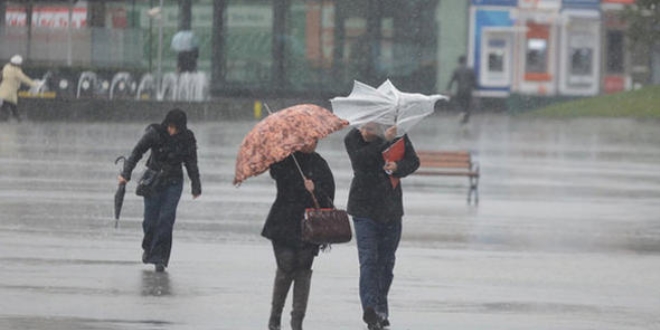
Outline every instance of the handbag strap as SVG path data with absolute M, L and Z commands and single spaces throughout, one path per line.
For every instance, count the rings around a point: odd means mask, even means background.
M 308 191 L 310 194 L 312 198 L 316 209 L 320 209 L 320 205 L 314 193 Z M 332 209 L 336 209 L 332 200 L 326 194 L 325 198 L 326 197 Z

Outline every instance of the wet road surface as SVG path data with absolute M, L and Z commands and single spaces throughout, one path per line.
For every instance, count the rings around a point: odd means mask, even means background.
M 435 116 L 415 127 L 409 135 L 418 150 L 469 149 L 481 166 L 479 207 L 466 205 L 467 178 L 411 176 L 403 180 L 406 213 L 391 295 L 391 329 L 660 329 L 660 172 L 660 123 L 622 119 L 539 120 L 477 115 L 467 129 L 460 128 L 455 117 Z M 179 207 L 172 258 L 168 271 L 160 275 L 140 262 L 142 200 L 133 194 L 134 182 L 129 184 L 119 229 L 114 229 L 113 200 L 118 167 L 112 163 L 117 156 L 129 152 L 148 123 L 122 124 L 40 123 L 0 124 L 0 329 L 266 329 L 275 264 L 269 242 L 258 235 L 275 193 L 273 181 L 266 175 L 248 179 L 240 188 L 232 186 L 234 158 L 241 139 L 255 122 L 241 122 L 189 123 L 198 138 L 203 187 L 202 198 L 192 201 L 188 182 Z M 321 254 L 315 261 L 312 291 L 305 327 L 309 329 L 363 329 L 357 291 L 358 263 L 353 241 Z M 332 167 L 337 185 L 336 206 L 344 208 L 352 172 L 342 143 L 344 130 L 320 142 L 318 150 Z M 286 315 L 283 328 L 289 328 Z

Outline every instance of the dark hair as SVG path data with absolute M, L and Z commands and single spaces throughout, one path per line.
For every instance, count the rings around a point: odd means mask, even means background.
M 183 131 L 187 129 L 187 117 L 185 112 L 178 108 L 176 108 L 169 111 L 166 116 L 162 123 L 163 126 L 167 126 L 172 125 L 176 127 L 178 131 Z
M 458 62 L 461 64 L 465 64 L 466 62 L 466 57 L 465 55 L 461 55 L 458 59 Z

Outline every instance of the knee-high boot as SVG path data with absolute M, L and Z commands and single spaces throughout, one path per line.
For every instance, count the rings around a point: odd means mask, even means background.
M 281 330 L 281 316 L 290 287 L 293 280 L 292 274 L 288 274 L 280 269 L 278 268 L 276 272 L 274 283 L 271 310 L 268 326 L 268 330 Z
M 295 273 L 293 295 L 293 306 L 291 316 L 291 326 L 292 330 L 302 330 L 302 322 L 306 312 L 309 295 L 310 292 L 312 269 L 305 269 L 303 270 L 299 270 Z

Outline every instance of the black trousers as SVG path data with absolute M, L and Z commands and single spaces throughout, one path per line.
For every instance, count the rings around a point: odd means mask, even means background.
M 6 101 L 4 101 L 0 107 L 0 121 L 8 121 L 12 115 L 17 121 L 21 120 L 18 110 L 17 105 L 13 103 Z
M 455 98 L 457 105 L 459 109 L 463 114 L 463 117 L 461 123 L 466 124 L 469 120 L 469 119 L 471 111 L 472 95 L 467 93 L 459 93 Z
M 294 248 L 287 245 L 279 244 L 273 241 L 272 243 L 274 254 L 276 259 L 277 267 L 286 273 L 291 274 L 299 270 L 307 270 L 311 269 L 315 257 L 318 253 L 316 246 L 304 246 L 300 248 Z

